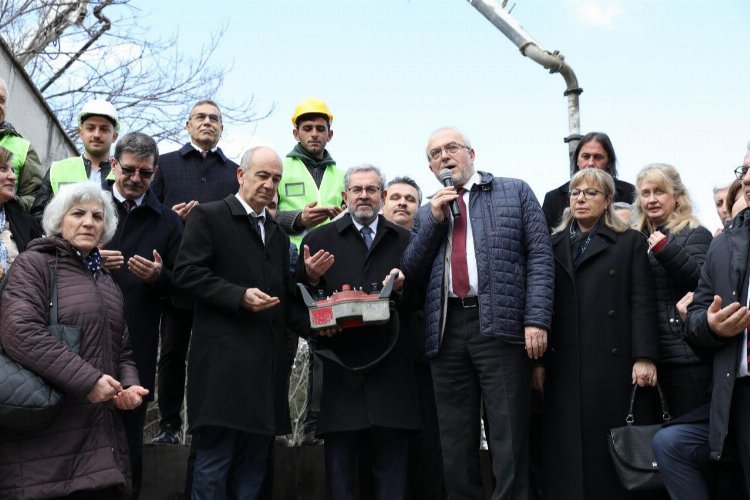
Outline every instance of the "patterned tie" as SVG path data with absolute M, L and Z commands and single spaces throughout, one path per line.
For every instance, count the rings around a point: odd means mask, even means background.
M 372 233 L 372 229 L 368 226 L 363 226 L 360 230 L 361 233 L 364 241 L 368 249 L 370 248 L 373 242 Z
M 126 212 L 130 212 L 135 207 L 135 203 L 134 201 L 129 199 L 125 199 L 124 201 L 123 199 L 123 204 L 126 210 Z
M 467 225 L 467 209 L 462 195 L 467 191 L 461 187 L 456 191 L 459 195 L 457 201 L 459 205 L 461 216 L 453 219 L 454 223 L 453 232 L 451 260 L 452 285 L 454 294 L 460 298 L 465 298 L 469 291 L 469 282 L 466 249 Z

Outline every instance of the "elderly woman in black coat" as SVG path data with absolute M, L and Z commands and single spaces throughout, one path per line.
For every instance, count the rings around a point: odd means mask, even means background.
M 693 213 L 691 200 L 677 170 L 672 166 L 664 164 L 652 164 L 643 168 L 637 176 L 637 201 L 635 205 L 636 228 L 648 237 L 650 263 L 655 282 L 660 351 L 658 368 L 661 386 L 664 390 L 673 417 L 678 417 L 708 402 L 712 376 L 711 361 L 705 358 L 682 338 L 683 324 L 677 309 L 677 303 L 686 293 L 691 292 L 696 288 L 712 237 L 708 229 L 700 225 Z
M 619 219 L 613 211 L 615 185 L 611 176 L 603 170 L 591 168 L 578 171 L 570 181 L 569 207 L 551 237 L 556 267 L 554 312 L 549 349 L 544 359 L 546 371 L 545 406 L 545 458 L 546 499 L 603 499 L 634 498 L 619 485 L 607 448 L 607 433 L 610 428 L 624 425 L 633 384 L 644 386 L 655 384 L 658 343 L 653 285 L 645 238 Z M 636 423 L 644 423 L 645 419 L 637 411 Z

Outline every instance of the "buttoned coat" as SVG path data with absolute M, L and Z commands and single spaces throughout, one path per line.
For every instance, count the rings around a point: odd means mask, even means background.
M 608 498 L 629 498 L 619 485 L 607 448 L 607 433 L 610 428 L 625 424 L 631 390 L 631 374 L 634 361 L 638 358 L 658 359 L 658 338 L 654 286 L 647 254 L 647 245 L 644 236 L 633 229 L 618 233 L 602 226 L 593 237 L 577 266 L 573 267 L 568 231 L 559 232 L 551 236 L 555 261 L 555 297 L 552 329 L 549 336 L 549 348 L 545 356 L 546 377 L 545 388 L 545 452 L 548 498 Z M 655 416 L 650 414 L 650 391 L 643 390 L 638 402 L 643 411 L 636 414 L 636 423 L 641 424 L 652 422 Z
M 112 276 L 122 291 L 125 299 L 125 315 L 129 330 L 132 349 L 142 386 L 150 390 L 148 400 L 153 399 L 159 338 L 159 329 L 162 307 L 162 299 L 170 296 L 173 292 L 172 273 L 184 226 L 176 213 L 158 201 L 151 191 L 147 190 L 140 206 L 133 208 L 129 213 L 120 202 L 116 201 L 118 212 L 118 224 L 116 234 L 103 248 L 122 251 L 125 263 L 121 268 L 111 270 Z M 162 259 L 162 270 L 156 281 L 150 284 L 144 282 L 127 268 L 127 261 L 136 254 L 153 261 L 153 250 L 158 251 Z M 109 191 L 114 187 L 108 183 Z
M 326 359 L 323 363 L 322 386 L 317 430 L 318 434 L 366 429 L 374 426 L 405 429 L 418 429 L 420 425 L 413 358 L 412 341 L 410 335 L 400 335 L 392 351 L 381 362 L 365 372 L 353 372 Z M 312 255 L 322 248 L 334 254 L 335 262 L 316 285 L 329 296 L 345 284 L 370 292 L 373 282 L 379 286 L 392 269 L 397 267 L 409 240 L 409 232 L 389 222 L 381 214 L 372 246 L 368 250 L 350 215 L 346 215 L 309 233 L 302 241 L 302 245 L 308 245 Z M 397 327 L 393 317 L 390 324 L 347 329 L 330 337 L 319 337 L 317 349 L 331 349 L 345 362 L 351 366 L 359 366 L 377 358 L 387 347 L 391 327 Z M 298 281 L 306 281 L 304 262 L 300 258 L 297 269 Z M 407 282 L 403 294 L 410 295 Z
M 244 208 L 234 194 L 223 200 L 199 205 L 191 211 L 184 232 L 173 275 L 175 285 L 195 300 L 194 323 L 188 362 L 188 420 L 191 431 L 207 426 L 217 426 L 264 435 L 285 434 L 291 431 L 287 395 L 289 368 L 287 349 L 287 327 L 298 333 L 309 329 L 307 312 L 301 302 L 297 302 L 294 286 L 290 279 L 289 258 L 289 238 L 270 216 L 265 221 L 265 246 Z M 261 312 L 251 312 L 240 307 L 242 297 L 247 288 L 256 288 L 281 300 L 279 305 Z

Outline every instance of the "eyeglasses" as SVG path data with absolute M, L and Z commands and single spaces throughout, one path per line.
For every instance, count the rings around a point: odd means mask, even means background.
M 570 191 L 569 195 L 571 199 L 575 199 L 579 197 L 582 192 L 584 195 L 585 199 L 590 200 L 595 198 L 599 194 L 604 194 L 603 192 L 592 188 L 588 188 L 584 190 L 574 189 Z
M 750 166 L 746 165 L 744 165 L 736 168 L 734 171 L 735 174 L 737 179 L 742 180 L 745 175 L 750 167 Z
M 370 196 L 376 195 L 381 189 L 381 188 L 374 186 L 368 186 L 364 187 L 360 186 L 354 186 L 347 189 L 347 191 L 356 196 L 358 196 L 365 192 Z
M 434 161 L 440 158 L 444 150 L 449 154 L 455 154 L 462 148 L 470 149 L 468 146 L 453 142 L 442 147 L 436 148 L 429 151 L 427 155 L 428 160 Z
M 212 114 L 200 113 L 196 113 L 191 116 L 191 118 L 198 122 L 203 122 L 207 117 L 211 123 L 218 123 L 221 121 L 221 117 L 219 115 L 211 113 Z
M 124 166 L 125 165 L 120 165 L 120 169 L 122 173 L 126 176 L 131 177 L 137 172 L 142 179 L 150 179 L 154 174 L 156 170 L 147 170 Z

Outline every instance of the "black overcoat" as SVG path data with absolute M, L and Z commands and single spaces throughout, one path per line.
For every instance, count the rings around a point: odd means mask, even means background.
M 648 358 L 656 362 L 658 355 L 658 336 L 653 281 L 647 254 L 647 245 L 644 236 L 633 229 L 618 233 L 603 227 L 594 235 L 577 267 L 572 265 L 568 231 L 553 234 L 552 241 L 555 263 L 555 296 L 553 321 L 548 352 L 545 356 L 546 376 L 545 401 L 545 453 L 548 499 L 604 499 L 629 498 L 619 485 L 607 449 L 607 432 L 612 427 L 624 425 L 631 391 L 631 374 L 634 361 L 638 358 Z M 638 413 L 636 423 L 647 423 L 645 417 Z M 648 397 L 651 391 L 641 390 Z
M 365 429 L 375 426 L 405 429 L 418 429 L 420 425 L 414 368 L 412 341 L 410 335 L 400 335 L 391 353 L 377 365 L 364 373 L 356 373 L 324 359 L 317 434 Z M 409 232 L 389 222 L 380 215 L 373 244 L 368 250 L 350 215 L 346 215 L 309 233 L 301 243 L 309 247 L 311 255 L 322 248 L 334 254 L 335 262 L 320 280 L 319 288 L 329 295 L 346 284 L 369 291 L 373 283 L 380 285 L 391 270 L 399 267 L 400 260 L 409 240 Z M 317 349 L 331 349 L 350 366 L 360 366 L 376 358 L 388 345 L 389 328 L 394 325 L 386 325 L 346 329 L 332 337 L 319 337 Z M 304 263 L 301 257 L 296 271 L 299 281 L 305 281 Z M 408 296 L 410 286 L 407 281 L 403 293 Z
M 194 323 L 188 362 L 187 408 L 191 432 L 203 426 L 219 426 L 246 432 L 269 435 L 290 433 L 290 421 L 287 397 L 287 384 L 289 373 L 286 332 L 288 327 L 295 332 L 307 331 L 309 327 L 307 311 L 296 296 L 289 269 L 289 238 L 269 216 L 264 224 L 266 237 L 264 244 L 244 208 L 233 194 L 223 200 L 199 205 L 193 209 L 187 221 L 174 272 L 175 285 L 195 300 Z M 240 308 L 241 299 L 246 289 L 254 287 L 281 300 L 280 304 L 268 310 L 255 313 Z
M 151 191 L 147 190 L 140 206 L 134 208 L 129 213 L 119 201 L 115 201 L 118 211 L 118 224 L 116 234 L 103 248 L 111 250 L 120 250 L 126 263 L 120 268 L 111 270 L 111 274 L 123 293 L 125 304 L 125 315 L 129 331 L 133 353 L 142 386 L 150 391 L 148 399 L 153 399 L 156 371 L 157 355 L 159 344 L 159 329 L 162 307 L 162 299 L 170 296 L 173 292 L 172 273 L 183 230 L 183 224 L 175 212 L 158 201 Z M 153 261 L 153 249 L 160 253 L 163 265 L 159 278 L 152 284 L 145 283 L 128 270 L 127 261 L 136 254 Z

